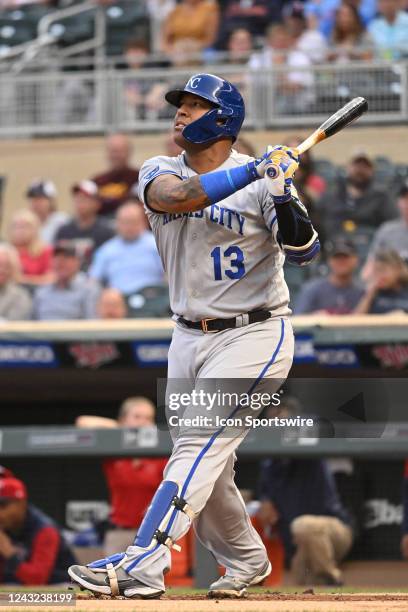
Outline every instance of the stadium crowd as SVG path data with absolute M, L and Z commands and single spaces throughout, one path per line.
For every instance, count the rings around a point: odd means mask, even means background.
M 57 191 L 50 177 L 34 181 L 27 186 L 25 207 L 14 210 L 4 241 L 0 245 L 0 318 L 12 320 L 62 320 L 156 316 L 168 316 L 170 312 L 164 270 L 142 206 L 137 197 L 138 168 L 132 166 L 132 143 L 128 135 L 117 133 L 106 138 L 107 169 L 96 176 L 81 179 L 71 188 L 72 214 L 58 210 Z M 365 150 L 355 150 L 343 169 L 326 162 L 314 161 L 310 153 L 303 154 L 295 182 L 299 195 L 308 208 L 324 247 L 322 257 L 311 266 L 301 269 L 285 266 L 287 280 L 291 289 L 292 307 L 295 314 L 335 314 L 408 312 L 408 167 L 396 167 L 384 158 L 373 160 Z M 240 138 L 234 146 L 242 152 L 257 155 L 250 142 Z M 164 144 L 164 152 L 171 155 L 180 153 L 168 139 Z M 288 145 L 295 146 L 300 141 L 296 136 L 287 139 Z

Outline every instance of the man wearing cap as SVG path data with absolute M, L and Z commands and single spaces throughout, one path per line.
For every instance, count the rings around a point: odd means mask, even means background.
M 26 192 L 26 198 L 28 199 L 30 208 L 40 220 L 41 226 L 40 233 L 42 240 L 48 244 L 52 244 L 59 229 L 62 225 L 68 221 L 68 214 L 57 210 L 56 203 L 57 191 L 53 182 L 49 180 L 37 180 L 30 184 Z
M 326 249 L 328 255 L 329 275 L 325 278 L 313 279 L 304 284 L 297 299 L 296 305 L 294 310 L 295 314 L 308 314 L 322 312 L 329 314 L 346 314 L 352 312 L 360 300 L 364 292 L 362 288 L 357 285 L 353 278 L 358 265 L 358 258 L 355 246 L 351 240 L 342 238 L 327 244 Z
M 16 583 L 26 585 L 40 585 L 61 583 L 66 582 L 66 569 L 75 560 L 74 555 L 65 541 L 60 530 L 52 520 L 37 508 L 28 502 L 26 487 L 22 481 L 18 479 L 9 471 L 5 470 L 0 475 L 0 583 Z
M 387 188 L 375 184 L 374 179 L 375 169 L 373 161 L 365 151 L 359 150 L 353 154 L 348 166 L 346 178 L 340 177 L 332 191 L 324 195 L 325 205 L 322 209 L 324 226 L 328 236 L 332 236 L 341 232 L 352 232 L 359 229 L 368 230 L 377 228 L 380 224 L 395 216 L 395 206 Z
M 131 167 L 130 162 L 133 151 L 132 144 L 127 134 L 117 133 L 109 136 L 106 141 L 106 152 L 109 168 L 106 172 L 94 176 L 92 180 L 97 184 L 101 203 L 99 214 L 108 217 L 112 218 L 118 209 L 130 196 L 134 194 L 137 187 L 139 172 L 137 168 Z
M 83 270 L 88 268 L 95 250 L 108 240 L 113 237 L 114 233 L 109 223 L 105 219 L 97 217 L 100 209 L 100 201 L 98 193 L 98 186 L 92 181 L 88 180 L 84 180 L 72 186 L 72 190 L 74 209 L 74 215 L 72 219 L 61 227 L 59 229 L 56 235 L 56 241 L 68 240 L 74 243 L 76 248 L 81 256 Z
M 74 242 L 62 241 L 55 245 L 52 266 L 56 281 L 48 285 L 38 288 L 34 296 L 34 319 L 41 320 L 68 320 L 97 318 L 97 306 L 100 290 L 99 285 L 80 271 L 81 259 Z

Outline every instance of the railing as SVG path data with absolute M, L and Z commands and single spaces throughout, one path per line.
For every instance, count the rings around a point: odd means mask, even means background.
M 37 32 L 37 38 L 22 44 L 12 47 L 1 54 L 1 70 L 8 69 L 16 75 L 36 63 L 35 68 L 37 72 L 41 65 L 41 56 L 46 51 L 48 52 L 44 62 L 44 67 L 49 68 L 50 56 L 55 55 L 55 59 L 60 63 L 64 58 L 92 51 L 94 52 L 93 64 L 95 67 L 100 66 L 105 55 L 104 46 L 106 38 L 106 18 L 103 8 L 90 1 L 59 10 L 51 12 L 40 19 Z M 64 28 L 64 20 L 80 15 L 84 15 L 91 12 L 94 20 L 94 35 L 86 40 L 70 45 L 66 48 L 55 50 L 53 54 L 50 50 L 59 39 Z
M 163 95 L 168 88 L 185 82 L 197 66 L 180 70 L 154 68 L 135 70 L 101 67 L 90 70 L 63 71 L 56 67 L 30 74 L 0 74 L 0 137 L 43 135 L 99 133 L 109 129 L 119 129 L 132 132 L 161 131 L 169 127 L 174 111 L 165 103 Z M 369 100 L 369 112 L 361 119 L 361 123 L 392 122 L 406 122 L 408 118 L 408 61 L 394 62 L 378 61 L 351 63 L 347 65 L 324 64 L 292 69 L 286 66 L 255 70 L 243 65 L 218 65 L 205 68 L 225 77 L 237 84 L 244 96 L 247 108 L 245 126 L 249 128 L 269 128 L 277 126 L 316 125 L 353 96 L 362 95 Z

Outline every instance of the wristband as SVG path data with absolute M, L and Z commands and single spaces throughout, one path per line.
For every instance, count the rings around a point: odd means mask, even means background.
M 256 162 L 251 160 L 248 164 L 225 170 L 207 173 L 200 176 L 200 182 L 203 189 L 212 205 L 228 197 L 256 180 L 260 178 L 256 170 Z

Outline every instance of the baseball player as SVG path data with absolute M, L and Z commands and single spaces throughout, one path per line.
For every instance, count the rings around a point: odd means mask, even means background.
M 289 295 L 282 269 L 285 258 L 299 266 L 310 262 L 320 250 L 318 237 L 292 185 L 292 177 L 298 165 L 297 150 L 279 146 L 270 148 L 259 160 L 237 153 L 231 146 L 237 137 L 245 116 L 244 102 L 236 86 L 212 74 L 198 74 L 191 77 L 183 89 L 168 91 L 165 99 L 177 108 L 174 123 L 174 140 L 184 150 L 177 158 L 158 156 L 145 162 L 140 172 L 139 195 L 145 206 L 169 282 L 171 305 L 176 323 L 168 358 L 168 384 L 181 379 L 194 381 L 195 388 L 200 389 L 206 382 L 236 379 L 247 384 L 249 396 L 262 387 L 277 391 L 288 374 L 293 360 L 294 341 L 289 315 Z M 209 596 L 244 597 L 248 586 L 260 583 L 271 571 L 265 548 L 249 520 L 244 503 L 233 480 L 235 451 L 249 427 L 237 418 L 233 427 L 211 425 L 196 435 L 187 425 L 173 432 L 174 449 L 164 472 L 164 479 L 154 497 L 133 543 L 125 551 L 83 566 L 72 566 L 68 572 L 74 582 L 96 593 L 137 598 L 158 598 L 165 590 L 163 576 L 170 566 L 170 550 L 193 524 L 198 537 L 226 570 L 225 574 L 210 586 Z M 254 411 L 249 407 L 216 404 L 212 409 L 218 417 L 239 418 Z M 194 414 L 188 406 L 184 414 Z

